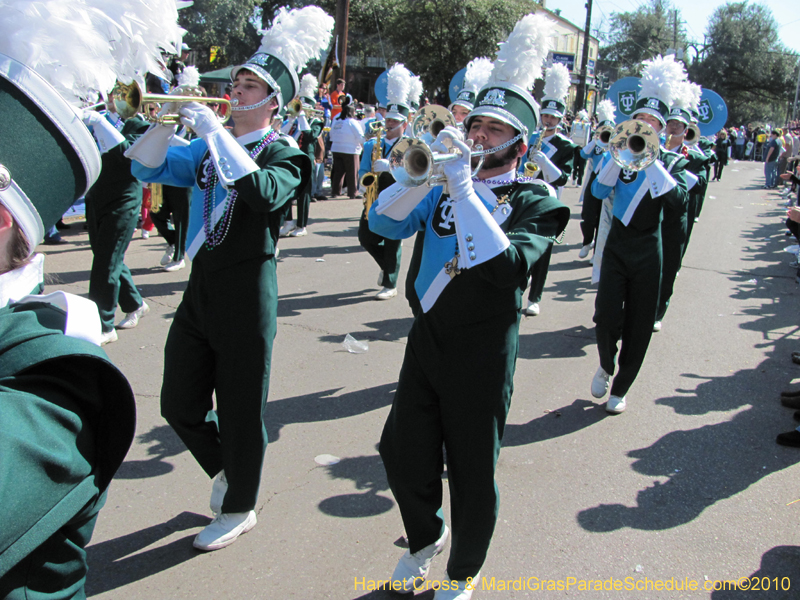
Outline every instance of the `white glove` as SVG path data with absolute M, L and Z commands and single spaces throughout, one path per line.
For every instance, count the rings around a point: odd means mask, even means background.
M 593 140 L 588 143 L 582 150 L 582 154 L 586 155 L 591 156 L 594 150 L 595 146 L 599 145 L 598 144 L 598 141 L 593 139 Z
M 301 111 L 297 118 L 298 131 L 310 131 L 310 126 L 304 113 Z
M 453 136 L 450 141 L 453 149 L 459 151 L 461 155 L 459 158 L 443 163 L 443 170 L 447 179 L 448 191 L 450 198 L 457 202 L 465 199 L 472 195 L 476 195 L 473 188 L 471 162 L 471 152 L 472 140 L 462 141 Z M 440 133 L 434 145 L 438 144 L 440 140 L 448 129 L 454 129 L 448 127 Z
M 383 158 L 375 160 L 372 166 L 372 171 L 376 173 L 390 172 L 390 160 Z
M 622 168 L 613 160 L 608 160 L 607 164 L 602 169 L 598 175 L 597 180 L 600 184 L 609 187 L 614 187 L 619 177 Z
M 165 126 L 167 125 L 152 125 L 125 153 L 126 157 L 136 161 L 148 168 L 157 168 L 163 164 L 166 159 L 168 149 L 173 139 L 181 139 L 174 136 L 177 125 Z
M 561 170 L 541 151 L 537 151 L 531 156 L 532 161 L 538 165 L 542 172 L 544 180 L 549 183 L 560 178 L 562 174 Z
M 464 141 L 464 135 L 460 130 L 454 127 L 448 126 L 441 130 L 436 139 L 431 145 L 430 147 L 433 152 L 444 153 L 449 153 L 454 141 Z
M 212 110 L 206 106 L 195 102 L 191 102 L 183 106 L 179 111 L 181 118 L 181 123 L 194 131 L 200 137 L 204 139 L 211 135 L 224 129 L 218 118 Z
M 647 178 L 651 195 L 654 198 L 667 193 L 677 186 L 677 183 L 671 175 L 665 168 L 660 160 L 657 160 L 644 170 Z
M 92 127 L 92 132 L 97 142 L 101 154 L 106 152 L 125 141 L 124 137 L 112 124 L 108 122 L 104 116 L 95 111 L 85 110 L 84 109 L 82 119 L 85 124 Z

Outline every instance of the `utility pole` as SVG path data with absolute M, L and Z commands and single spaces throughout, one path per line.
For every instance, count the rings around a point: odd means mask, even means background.
M 798 69 L 798 76 L 796 90 L 792 112 L 792 121 L 795 121 L 797 118 L 798 100 L 798 96 L 800 93 L 800 58 L 797 65 Z
M 338 40 L 338 44 L 339 54 L 338 58 L 339 62 L 339 78 L 345 79 L 347 58 L 348 33 L 349 21 L 349 8 L 350 0 L 337 0 L 336 5 L 336 16 L 335 35 Z M 336 50 L 335 43 L 332 51 Z
M 576 112 L 585 107 L 587 74 L 589 47 L 589 43 L 591 27 L 592 0 L 587 0 L 586 5 L 587 12 L 581 62 L 581 69 L 578 89 L 576 95 L 574 110 Z

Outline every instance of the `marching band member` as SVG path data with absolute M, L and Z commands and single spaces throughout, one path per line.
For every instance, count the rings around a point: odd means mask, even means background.
M 583 236 L 582 248 L 579 252 L 579 258 L 586 258 L 595 246 L 602 210 L 603 201 L 595 197 L 591 192 L 591 186 L 596 177 L 602 161 L 602 157 L 608 148 L 608 142 L 595 135 L 594 139 L 584 147 L 580 149 L 580 155 L 589 165 L 589 174 L 581 190 L 580 201 L 582 207 L 581 212 L 581 222 L 580 226 Z M 597 109 L 598 121 L 598 129 L 605 130 L 609 137 L 615 125 L 614 121 L 615 107 L 611 100 L 606 99 L 600 102 Z
M 186 291 L 177 310 L 166 342 L 161 412 L 209 477 L 214 478 L 209 508 L 217 517 L 195 537 L 194 547 L 208 551 L 228 546 L 257 523 L 255 509 L 267 441 L 264 413 L 267 398 L 273 340 L 276 334 L 277 290 L 275 248 L 286 205 L 303 189 L 311 175 L 309 156 L 293 148 L 270 127 L 273 115 L 298 91 L 297 71 L 327 47 L 334 21 L 317 6 L 291 10 L 281 8 L 270 29 L 264 33 L 260 50 L 243 64 L 232 69 L 234 124 L 231 136 L 210 109 L 191 102 L 180 109 L 183 124 L 193 129 L 199 137 L 186 147 L 167 147 L 175 127 L 155 126 L 130 150 L 136 176 L 143 180 L 193 187 L 187 254 L 194 260 Z
M 402 64 L 396 64 L 389 68 L 387 86 L 387 109 L 384 120 L 385 132 L 380 134 L 380 145 L 376 150 L 377 136 L 365 143 L 358 174 L 360 182 L 367 173 L 375 173 L 378 181 L 373 184 L 373 189 L 365 191 L 365 200 L 368 194 L 379 193 L 393 184 L 395 180 L 390 173 L 388 157 L 396 142 L 403 137 L 409 114 L 408 100 L 410 92 L 411 74 Z M 397 282 L 400 270 L 402 245 L 401 240 L 388 238 L 376 233 L 369 228 L 367 201 L 360 217 L 358 233 L 359 243 L 372 257 L 380 268 L 378 284 L 382 289 L 374 296 L 378 300 L 388 300 L 397 296 Z
M 542 130 L 532 134 L 528 145 L 533 148 L 540 147 L 530 158 L 538 167 L 537 177 L 541 178 L 556 189 L 556 195 L 560 199 L 561 191 L 568 181 L 572 170 L 576 145 L 568 138 L 557 131 L 566 111 L 565 99 L 570 86 L 570 76 L 566 67 L 558 63 L 547 69 L 545 77 L 545 85 L 541 113 Z M 538 315 L 552 252 L 552 242 L 544 257 L 533 265 L 530 275 L 531 282 L 527 305 L 523 313 L 530 316 Z
M 298 98 L 302 107 L 297 114 L 286 120 L 283 127 L 285 133 L 295 139 L 300 150 L 306 154 L 313 165 L 315 160 L 315 144 L 324 127 L 324 120 L 313 117 L 309 118 L 304 111 L 314 111 L 316 104 L 314 93 L 318 86 L 317 78 L 310 74 L 305 74 L 301 80 Z M 306 226 L 308 222 L 309 209 L 311 201 L 312 182 L 310 179 L 308 184 L 296 199 L 297 209 L 297 220 L 292 219 L 292 204 L 289 205 L 288 217 L 280 231 L 282 237 L 288 236 L 297 237 L 307 235 Z
M 517 352 L 520 309 L 528 270 L 544 255 L 551 239 L 563 230 L 570 216 L 547 183 L 518 180 L 517 167 L 527 148 L 526 141 L 538 122 L 538 106 L 527 90 L 532 86 L 546 53 L 552 23 L 540 15 L 523 17 L 499 51 L 490 82 L 478 93 L 474 109 L 466 120 L 467 142 L 456 128 L 443 129 L 432 150 L 442 152 L 452 145 L 461 157 L 443 165 L 447 186 L 404 188 L 399 183 L 383 191 L 368 215 L 371 230 L 399 240 L 425 229 L 421 266 L 415 284 L 422 307 L 412 326 L 395 398 L 380 441 L 380 453 L 407 532 L 409 546 L 392 575 L 390 587 L 396 591 L 413 592 L 415 581 L 426 576 L 433 558 L 442 551 L 450 533 L 442 515 L 442 443 L 446 449 L 451 502 L 452 543 L 447 569 L 448 588 L 436 589 L 435 600 L 469 600 L 485 560 L 497 518 L 498 494 L 494 474 L 510 400 Z M 489 151 L 474 183 L 471 170 L 476 167 L 470 148 L 475 142 Z M 463 359 L 479 339 L 479 360 Z
M 586 158 L 582 155 L 581 151 L 589 142 L 589 136 L 591 132 L 591 124 L 588 113 L 585 109 L 581 109 L 577 114 L 575 119 L 570 126 L 570 138 L 576 145 L 573 164 L 572 179 L 573 183 L 577 186 L 582 186 L 585 167 L 586 165 Z
M 689 207 L 687 215 L 687 238 L 685 247 L 687 247 L 693 230 L 694 224 L 699 221 L 700 212 L 701 213 L 710 179 L 712 166 L 716 161 L 716 155 L 714 149 L 714 142 L 700 136 L 697 142 L 697 147 L 701 152 L 705 154 L 708 160 L 705 164 L 705 184 L 698 184 L 690 195 L 689 202 Z M 690 113 L 692 122 L 696 127 L 699 122 L 699 113 L 696 106 L 690 108 Z
M 701 96 L 700 86 L 687 81 L 677 88 L 677 93 L 667 120 L 665 149 L 682 155 L 687 161 L 685 167 L 689 197 L 693 195 L 695 187 L 707 185 L 707 175 L 705 167 L 709 158 L 695 147 L 688 147 L 685 142 L 685 133 L 691 122 L 690 109 L 696 108 Z M 674 288 L 675 280 L 680 269 L 687 242 L 689 201 L 685 205 L 675 206 L 665 203 L 661 228 L 663 260 L 659 304 L 653 329 L 654 333 L 660 331 Z
M 641 120 L 655 130 L 651 142 L 655 160 L 647 167 L 636 170 L 621 166 L 608 154 L 592 187 L 592 193 L 603 200 L 614 190 L 613 219 L 604 250 L 594 318 L 600 364 L 591 384 L 592 396 L 603 398 L 609 391 L 610 380 L 616 369 L 618 344 L 621 340 L 619 367 L 610 390 L 610 397 L 606 404 L 606 411 L 616 415 L 626 409 L 626 395 L 641 368 L 652 334 L 654 318 L 658 307 L 662 262 L 660 227 L 664 205 L 669 204 L 677 208 L 686 203 L 687 189 L 683 157 L 659 147 L 657 134 L 665 127 L 676 86 L 686 77 L 683 67 L 671 56 L 646 61 L 637 103 L 632 114 L 635 120 Z

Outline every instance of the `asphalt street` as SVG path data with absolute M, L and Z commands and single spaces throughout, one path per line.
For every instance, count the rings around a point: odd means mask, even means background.
M 539 317 L 523 317 L 513 399 L 497 474 L 501 500 L 499 521 L 474 599 L 553 598 L 617 599 L 730 598 L 800 598 L 800 449 L 777 446 L 774 436 L 797 426 L 778 393 L 800 382 L 800 366 L 791 363 L 791 350 L 800 350 L 795 256 L 784 250 L 794 242 L 784 234 L 785 207 L 776 192 L 764 190 L 763 164 L 739 162 L 727 166 L 721 183 L 711 183 L 661 332 L 654 335 L 644 366 L 627 399 L 627 412 L 610 417 L 588 389 L 598 363 L 592 320 L 595 294 L 589 261 L 577 259 L 580 246 L 578 187 L 567 187 L 562 198 L 574 211 L 564 243 L 555 249 Z M 403 526 L 376 448 L 395 388 L 413 316 L 402 294 L 388 302 L 375 302 L 377 266 L 356 241 L 360 201 L 336 200 L 313 203 L 308 236 L 280 240 L 278 326 L 267 415 L 270 438 L 257 509 L 259 524 L 230 547 L 210 554 L 193 550 L 192 539 L 208 522 L 211 483 L 158 412 L 165 338 L 189 276 L 189 268 L 170 274 L 157 268 L 165 247 L 162 237 L 132 240 L 125 260 L 151 310 L 135 330 L 119 331 L 119 341 L 106 346 L 108 354 L 127 376 L 137 397 L 138 417 L 136 440 L 113 482 L 88 552 L 88 596 L 100 599 L 390 599 L 402 596 L 370 590 L 371 583 L 388 578 L 402 552 Z M 42 247 L 54 288 L 86 295 L 92 257 L 86 233 L 78 221 L 65 233 L 66 245 Z M 481 365 L 480 338 L 451 359 Z M 365 353 L 350 353 L 342 346 L 347 334 L 369 346 Z M 446 557 L 436 559 L 429 578 L 443 579 Z M 413 242 L 404 242 L 401 291 Z M 746 591 L 711 590 L 739 579 Z M 432 600 L 430 589 L 415 597 Z

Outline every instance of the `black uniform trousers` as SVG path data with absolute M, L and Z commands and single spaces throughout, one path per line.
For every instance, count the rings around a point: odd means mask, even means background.
M 621 345 L 618 362 L 619 368 L 609 394 L 624 397 L 633 383 L 643 363 L 651 337 L 658 305 L 662 262 L 662 251 L 660 227 L 642 231 L 624 225 L 614 217 L 604 250 L 601 269 L 601 275 L 596 298 L 594 319 L 600 364 L 607 373 L 614 374 L 619 341 Z
M 685 253 L 689 243 L 695 222 L 695 218 L 699 218 L 699 211 L 702 204 L 702 200 L 706 192 L 706 185 L 701 190 L 695 191 L 696 186 L 689 191 L 687 206 L 687 230 L 683 253 Z
M 680 270 L 687 240 L 688 221 L 686 207 L 676 210 L 665 204 L 663 211 L 663 220 L 661 226 L 662 250 L 663 262 L 659 304 L 656 316 L 656 321 L 662 321 L 668 308 L 670 299 L 674 290 L 674 285 L 677 275 Z
M 97 304 L 102 324 L 103 333 L 114 329 L 114 322 L 117 304 L 124 313 L 133 312 L 142 306 L 143 300 L 133 281 L 130 270 L 124 263 L 124 256 L 134 233 L 141 208 L 141 186 L 138 194 L 126 194 L 119 202 L 107 203 L 98 209 L 96 199 L 89 194 L 86 199 L 86 217 L 90 244 L 93 254 L 89 285 L 89 298 Z
M 361 246 L 372 256 L 383 272 L 381 285 L 386 288 L 396 288 L 400 270 L 402 247 L 402 240 L 392 240 L 379 235 L 370 230 L 366 216 L 366 211 L 362 210 L 358 232 L 358 240 Z
M 553 243 L 551 242 L 541 258 L 534 264 L 529 273 L 531 280 L 531 284 L 528 296 L 529 301 L 537 303 L 541 302 L 551 259 L 553 247 Z
M 595 239 L 598 230 L 603 201 L 594 196 L 591 192 L 591 187 L 597 175 L 594 171 L 591 171 L 588 180 L 584 189 L 581 212 L 581 221 L 580 226 L 583 237 L 583 246 L 591 244 Z
M 151 212 L 151 218 L 157 230 L 169 245 L 174 247 L 173 261 L 179 261 L 183 259 L 185 254 L 186 240 L 188 228 L 191 188 L 184 188 L 162 185 L 162 205 L 158 212 Z M 174 229 L 170 229 L 168 225 L 171 216 Z
M 260 256 L 210 272 L 201 260 L 194 260 L 188 285 L 169 332 L 165 349 L 164 377 L 161 395 L 161 412 L 210 478 L 224 469 L 229 486 L 222 507 L 222 513 L 246 512 L 255 508 L 267 442 L 267 432 L 263 415 L 267 400 L 273 340 L 276 334 L 277 293 L 276 262 L 274 256 Z
M 519 312 L 506 311 L 466 327 L 446 326 L 430 311 L 417 316 L 411 330 L 394 401 L 383 431 L 379 448 L 390 486 L 399 506 L 408 537 L 410 551 L 414 553 L 435 542 L 443 533 L 442 503 L 443 443 L 447 454 L 447 476 L 450 489 L 451 517 L 451 550 L 446 572 L 452 580 L 465 580 L 476 575 L 485 561 L 499 510 L 499 493 L 494 479 L 495 469 L 513 388 L 513 377 L 518 349 Z M 470 348 L 480 349 L 479 358 L 470 355 Z
M 295 200 L 297 207 L 297 213 L 296 226 L 299 228 L 307 227 L 308 221 L 311 197 L 312 181 L 311 177 Z M 293 206 L 290 202 L 289 204 L 287 220 L 294 220 L 293 213 Z

